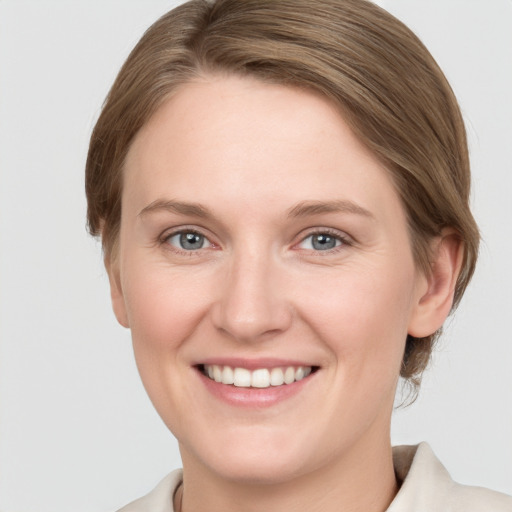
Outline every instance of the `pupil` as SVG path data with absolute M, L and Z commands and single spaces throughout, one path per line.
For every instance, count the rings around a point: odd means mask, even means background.
M 321 250 L 328 250 L 334 248 L 336 244 L 336 239 L 328 235 L 322 234 L 314 235 L 312 243 L 314 249 Z
M 180 235 L 180 245 L 185 249 L 193 250 L 195 249 L 199 249 L 203 246 L 204 237 L 196 233 L 184 233 Z

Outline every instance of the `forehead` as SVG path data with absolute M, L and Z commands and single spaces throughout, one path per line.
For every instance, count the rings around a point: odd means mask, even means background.
M 396 208 L 398 200 L 386 171 L 381 164 L 357 139 L 334 106 L 321 96 L 300 89 L 264 83 L 254 79 L 231 77 L 208 77 L 181 87 L 155 114 L 137 136 L 128 154 L 125 169 L 125 188 L 123 200 L 143 208 L 153 201 L 168 197 L 209 203 L 214 198 L 248 208 L 254 203 L 277 204 L 292 203 L 305 200 L 351 200 L 370 210 L 390 198 Z

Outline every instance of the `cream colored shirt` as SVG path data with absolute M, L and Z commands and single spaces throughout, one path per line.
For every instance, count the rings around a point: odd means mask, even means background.
M 426 443 L 421 443 L 416 446 L 401 446 L 393 448 L 394 465 L 398 480 L 402 482 L 400 489 L 386 512 L 512 512 L 512 497 L 483 488 L 466 486 L 455 483 L 451 478 L 446 470 Z M 152 492 L 117 511 L 120 512 L 174 512 L 173 503 L 173 495 L 182 480 L 182 470 L 176 470 L 163 479 Z

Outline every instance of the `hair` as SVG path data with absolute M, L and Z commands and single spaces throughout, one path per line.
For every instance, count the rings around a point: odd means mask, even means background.
M 320 94 L 335 105 L 358 138 L 388 170 L 407 215 L 412 251 L 416 265 L 427 274 L 431 268 L 430 242 L 446 228 L 453 229 L 462 242 L 464 255 L 461 270 L 456 283 L 453 308 L 457 306 L 474 271 L 478 251 L 479 233 L 469 207 L 470 185 L 469 161 L 465 129 L 458 103 L 444 75 L 424 45 L 404 24 L 368 0 L 191 0 L 165 14 L 147 30 L 122 67 L 106 99 L 92 134 L 86 166 L 86 184 L 88 229 L 92 235 L 101 236 L 106 258 L 115 258 L 120 227 L 124 161 L 134 138 L 155 112 L 179 87 L 207 74 L 228 74 L 253 77 L 267 82 L 306 89 Z M 400 374 L 416 391 L 440 331 L 423 338 L 408 336 Z

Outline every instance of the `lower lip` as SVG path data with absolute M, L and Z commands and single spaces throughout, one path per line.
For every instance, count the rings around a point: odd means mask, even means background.
M 310 381 L 315 376 L 316 372 L 301 380 L 290 384 L 286 384 L 279 386 L 271 386 L 267 388 L 237 387 L 233 385 L 227 385 L 214 381 L 206 376 L 198 369 L 198 373 L 203 383 L 209 392 L 217 398 L 233 406 L 252 408 L 266 408 L 288 399 L 298 394 Z

